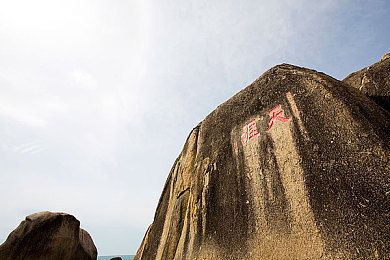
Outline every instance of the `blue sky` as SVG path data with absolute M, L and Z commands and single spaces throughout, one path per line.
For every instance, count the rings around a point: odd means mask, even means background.
M 166 178 L 191 129 L 221 103 L 252 82 L 269 68 L 281 63 L 289 63 L 321 71 L 341 80 L 350 73 L 379 61 L 382 55 L 390 51 L 390 1 L 352 1 L 344 0 L 242 1 L 170 0 L 94 1 L 13 0 L 0 2 L 0 206 L 0 243 L 29 214 L 45 210 L 66 212 L 75 215 L 93 238 L 100 255 L 135 253 L 148 226 L 153 220 L 154 212 Z

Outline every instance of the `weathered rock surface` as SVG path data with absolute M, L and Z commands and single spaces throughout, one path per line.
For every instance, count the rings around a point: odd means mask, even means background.
M 27 216 L 15 230 L 11 232 L 6 241 L 0 247 L 0 260 L 27 260 L 31 259 L 54 260 L 72 260 L 76 259 L 83 260 L 97 259 L 97 250 L 90 235 L 84 230 L 80 228 L 80 222 L 74 216 L 64 213 L 54 213 L 45 211 Z
M 379 105 L 383 108 L 390 112 L 390 53 L 384 55 L 380 61 L 374 64 L 359 71 L 352 73 L 342 81 L 358 89 L 367 95 Z
M 357 89 L 316 71 L 283 64 L 270 69 L 249 86 L 221 105 L 192 130 L 181 153 L 170 171 L 156 211 L 153 223 L 149 228 L 136 255 L 137 260 L 166 259 L 248 259 L 387 259 L 390 254 L 390 113 L 382 109 Z

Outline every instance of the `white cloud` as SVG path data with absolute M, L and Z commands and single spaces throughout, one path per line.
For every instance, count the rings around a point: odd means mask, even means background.
M 42 117 L 30 113 L 23 109 L 18 108 L 14 107 L 0 106 L 0 113 L 1 115 L 26 124 L 30 126 L 38 127 L 42 127 L 46 125 L 48 123 Z
M 91 89 L 91 90 L 96 89 L 97 85 L 97 81 L 96 80 L 90 73 L 79 70 L 74 70 L 72 74 L 73 79 L 76 85 L 82 88 Z

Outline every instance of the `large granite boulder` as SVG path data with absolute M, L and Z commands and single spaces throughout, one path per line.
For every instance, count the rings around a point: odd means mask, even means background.
M 80 222 L 74 216 L 64 213 L 54 213 L 45 211 L 27 216 L 15 230 L 11 232 L 6 241 L 0 247 L 0 260 L 35 260 L 39 259 L 46 260 L 75 260 L 73 259 L 86 260 L 97 259 L 97 250 L 90 235 L 84 230 L 80 228 Z
M 153 223 L 149 228 L 136 255 L 135 260 L 168 259 L 208 259 L 354 259 L 389 258 L 390 251 L 390 115 L 358 90 L 327 75 L 311 70 L 284 64 L 270 69 L 249 86 L 221 105 L 192 130 L 181 152 L 170 172 L 157 207 Z
M 352 73 L 342 81 L 358 89 L 368 96 L 383 108 L 390 112 L 390 53 L 384 55 L 380 61 L 374 64 L 359 71 Z

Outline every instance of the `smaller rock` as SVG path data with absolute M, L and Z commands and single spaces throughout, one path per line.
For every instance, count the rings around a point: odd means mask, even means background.
M 75 259 L 82 260 L 93 260 L 97 259 L 97 250 L 90 235 L 84 230 L 80 228 L 80 222 L 74 216 L 64 213 L 54 213 L 46 211 L 27 216 L 15 230 L 11 232 L 6 241 L 0 247 L 0 260 L 22 260 L 45 259 L 54 259 L 71 260 Z
M 111 260 L 122 260 L 122 258 L 120 257 L 115 257 L 113 258 L 109 259 Z
M 352 73 L 345 78 L 343 82 L 353 87 L 358 89 L 362 92 L 372 100 L 384 109 L 390 112 L 390 53 L 386 53 L 380 61 L 374 64 L 359 71 Z

